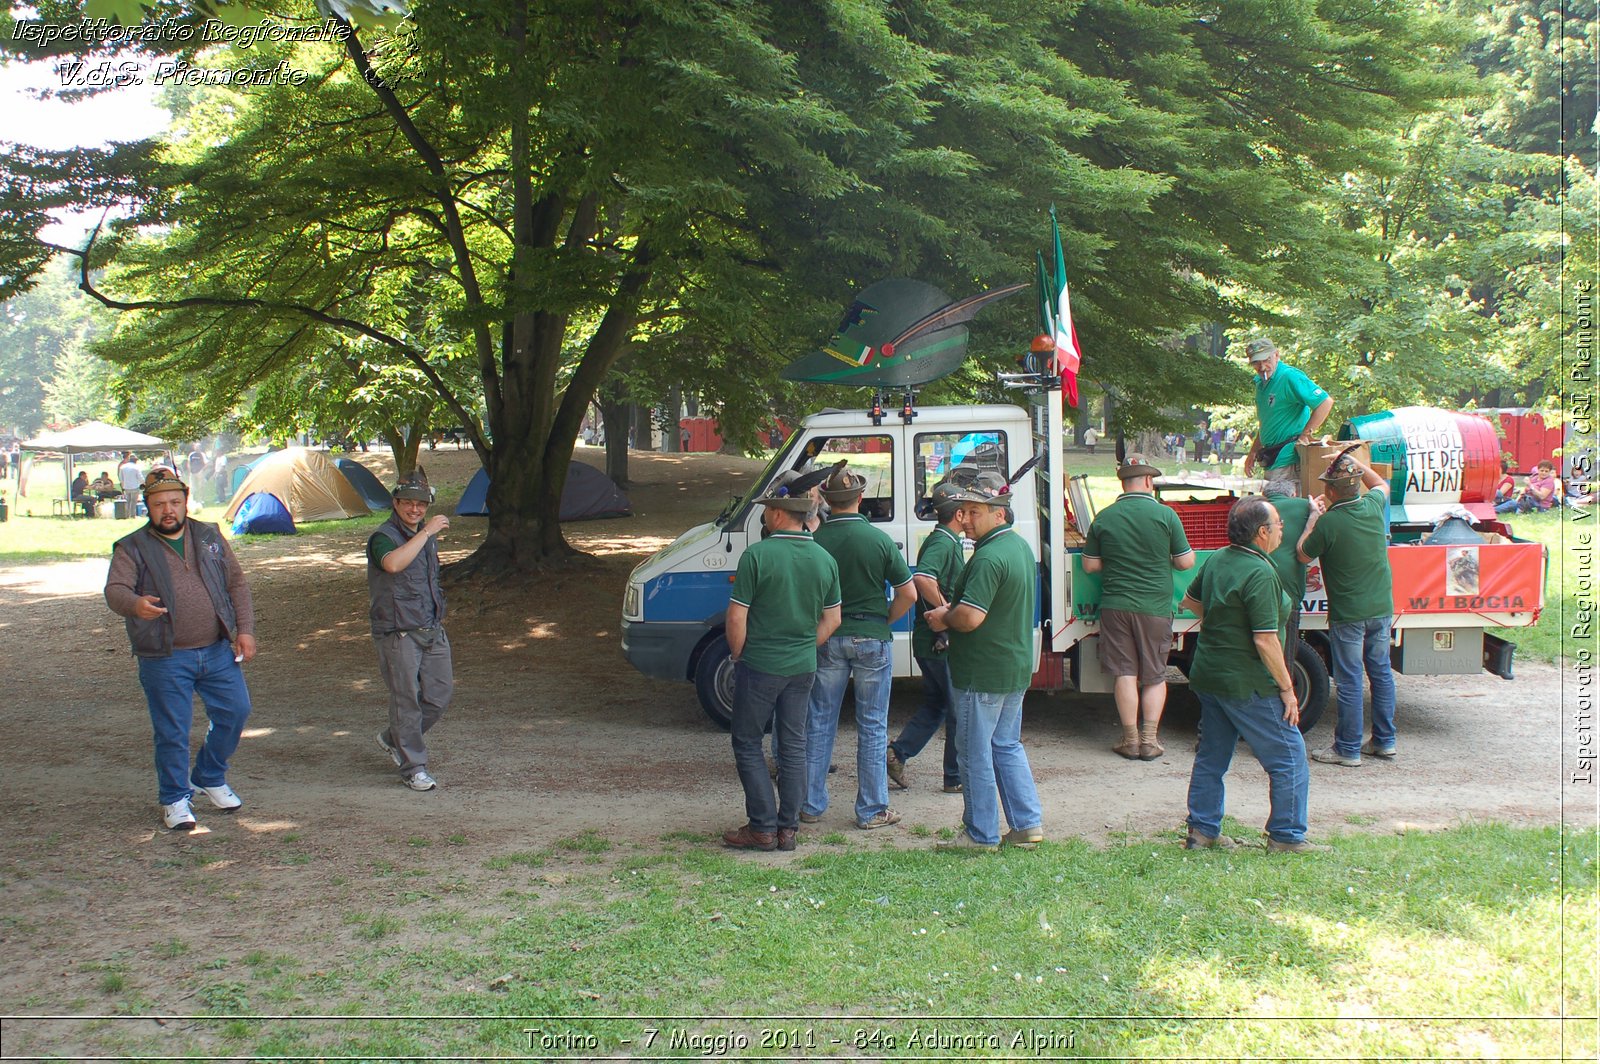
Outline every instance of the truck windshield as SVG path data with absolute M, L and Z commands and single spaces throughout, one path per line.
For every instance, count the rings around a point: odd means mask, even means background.
M 779 469 L 787 467 L 786 463 L 791 459 L 801 433 L 793 432 L 785 443 L 776 450 L 772 457 L 744 493 L 733 497 L 716 518 L 714 524 L 719 527 L 723 526 L 736 515 L 742 513 L 750 502 L 759 497 Z

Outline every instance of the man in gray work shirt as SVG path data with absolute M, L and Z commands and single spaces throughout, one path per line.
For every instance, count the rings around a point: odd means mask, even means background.
M 450 648 L 442 623 L 447 608 L 439 583 L 440 567 L 436 537 L 450 526 L 443 513 L 423 520 L 435 494 L 420 469 L 401 477 L 393 493 L 393 516 L 370 536 L 367 547 L 371 629 L 383 677 L 390 693 L 389 726 L 377 734 L 377 742 L 390 756 L 407 786 L 416 791 L 434 790 L 438 782 L 428 773 L 424 734 L 442 718 L 453 694 L 453 668 Z

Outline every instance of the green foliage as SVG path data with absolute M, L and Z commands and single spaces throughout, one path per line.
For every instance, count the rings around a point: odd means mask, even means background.
M 567 0 L 424 0 L 392 35 L 362 32 L 346 51 L 329 44 L 258 44 L 257 62 L 283 61 L 313 76 L 297 91 L 207 90 L 183 95 L 181 129 L 160 151 L 69 155 L 13 151 L 4 164 L 31 182 L 8 231 L 26 230 L 34 203 L 123 196 L 138 207 L 94 252 L 113 267 L 106 287 L 128 312 L 114 349 L 176 398 L 180 382 L 203 381 L 187 417 L 261 391 L 254 417 L 288 417 L 309 365 L 359 364 L 348 378 L 321 373 L 330 402 L 364 406 L 399 367 L 423 376 L 446 415 L 474 427 L 493 479 L 484 560 L 531 565 L 564 549 L 554 517 L 571 444 L 591 395 L 625 353 L 636 398 L 682 388 L 701 394 L 734 438 L 749 438 L 765 419 L 835 398 L 773 384 L 776 368 L 827 336 L 854 291 L 886 275 L 919 275 L 957 296 L 1027 277 L 1049 204 L 1060 206 L 1087 377 L 1115 393 L 1126 425 L 1151 424 L 1169 404 L 1220 403 L 1247 386 L 1243 373 L 1173 341 L 1209 321 L 1248 321 L 1274 312 L 1263 296 L 1304 293 L 1361 242 L 1318 209 L 1326 185 L 1384 146 L 1374 131 L 1398 128 L 1454 83 L 1439 72 L 1455 40 L 1452 25 L 1409 6 L 1333 0 L 1297 4 L 1244 0 L 1197 12 L 1181 3 L 916 0 L 897 5 L 633 0 L 600 8 Z M 1032 309 L 1020 302 L 991 312 L 974 329 L 975 372 L 946 386 L 948 396 L 980 396 L 990 387 L 976 367 L 1004 366 L 1032 332 Z
M 1564 320 L 1561 286 L 1594 279 L 1595 219 L 1592 212 L 1564 210 L 1565 202 L 1594 202 L 1596 177 L 1579 160 L 1593 157 L 1594 3 L 1572 0 L 1566 4 L 1476 0 L 1453 5 L 1476 76 L 1436 113 L 1397 129 L 1385 148 L 1343 177 L 1328 199 L 1329 218 L 1351 234 L 1351 255 L 1330 265 L 1339 282 L 1283 299 L 1278 306 L 1299 349 L 1293 357 L 1335 395 L 1338 419 L 1397 405 L 1549 405 L 1555 398 L 1545 383 L 1558 376 L 1561 348 L 1572 335 L 1551 325 Z
M 108 330 L 113 316 L 76 290 L 77 278 L 64 256 L 38 274 L 33 289 L 15 296 L 0 305 L 0 426 L 19 426 L 28 434 L 41 429 L 47 420 L 64 425 L 110 413 L 109 387 L 114 370 L 86 354 L 94 339 Z

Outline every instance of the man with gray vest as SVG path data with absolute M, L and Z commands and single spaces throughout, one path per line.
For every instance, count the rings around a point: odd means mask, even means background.
M 439 584 L 438 536 L 450 526 L 443 513 L 424 520 L 434 494 L 420 468 L 401 477 L 393 492 L 392 517 L 373 533 L 367 544 L 371 631 L 377 650 L 381 673 L 390 693 L 389 726 L 377 734 L 377 741 L 394 763 L 406 785 L 416 791 L 434 790 L 438 782 L 428 773 L 425 733 L 441 719 L 453 695 L 453 670 L 450 646 L 442 624 L 447 607 Z
M 152 471 L 140 491 L 150 517 L 146 525 L 115 543 L 104 594 L 109 607 L 124 618 L 152 721 L 158 789 L 165 827 L 186 832 L 197 826 L 190 799 L 200 790 L 218 810 L 233 812 L 243 801 L 226 783 L 226 771 L 252 707 L 241 666 L 256 656 L 252 599 L 242 568 L 216 526 L 187 519 L 188 487 L 176 474 L 163 468 Z M 189 752 L 194 696 L 200 696 L 209 722 L 205 739 L 191 767 Z

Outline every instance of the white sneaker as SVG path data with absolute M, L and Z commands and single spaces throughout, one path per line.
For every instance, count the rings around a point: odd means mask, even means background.
M 420 770 L 410 776 L 404 778 L 405 785 L 416 791 L 428 791 L 437 788 L 437 781 L 424 770 Z
M 242 799 L 225 783 L 212 787 L 208 787 L 191 780 L 191 785 L 197 792 L 202 793 L 207 797 L 216 809 L 226 812 L 232 812 L 242 807 Z
M 196 819 L 193 814 L 189 798 L 184 798 L 175 803 L 162 805 L 163 818 L 165 826 L 170 830 L 181 831 L 189 831 L 194 829 L 196 825 Z
M 402 753 L 389 741 L 386 730 L 377 733 L 376 740 L 389 756 L 397 768 L 403 765 Z

